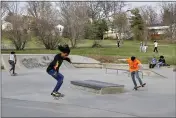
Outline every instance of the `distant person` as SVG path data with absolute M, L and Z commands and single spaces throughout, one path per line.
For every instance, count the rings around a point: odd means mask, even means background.
M 69 60 L 68 56 L 70 52 L 70 49 L 68 45 L 61 46 L 61 45 L 58 47 L 61 52 L 62 53 L 57 54 L 54 58 L 54 59 L 49 65 L 46 71 L 47 71 L 47 73 L 57 80 L 57 83 L 54 89 L 51 94 L 52 96 L 56 97 L 60 97 L 62 94 L 57 91 L 60 89 L 60 88 L 63 82 L 64 77 L 59 71 L 59 69 L 62 64 L 63 60 L 65 60 L 71 63 L 70 58 Z
M 140 52 L 144 51 L 143 50 L 143 42 L 140 42 Z
M 146 45 L 144 45 L 143 48 L 143 52 L 146 53 L 147 51 L 148 46 Z
M 158 45 L 157 41 L 154 41 L 154 52 L 157 52 L 158 54 Z
M 165 60 L 164 56 L 160 56 L 160 59 L 158 61 L 158 67 L 165 66 L 171 66 L 168 64 L 166 64 L 166 60 Z
M 17 60 L 16 56 L 14 51 L 12 51 L 9 57 L 9 61 L 8 61 L 11 66 L 11 69 L 9 71 L 11 75 L 16 75 L 18 73 L 15 73 L 15 67 Z M 12 74 L 11 72 L 12 70 Z
M 118 47 L 120 47 L 120 41 L 117 34 L 116 34 L 117 46 Z
M 120 47 L 120 40 L 117 40 L 117 46 Z
M 138 87 L 136 82 L 135 77 L 135 75 L 138 80 L 141 86 L 143 87 L 147 84 L 145 82 L 144 84 L 139 76 L 139 72 L 138 74 L 139 70 L 139 67 L 143 67 L 142 66 L 141 62 L 137 59 L 135 58 L 137 57 L 132 56 L 131 58 L 125 59 L 120 59 L 118 60 L 126 61 L 127 61 L 127 62 L 129 65 L 129 69 L 131 73 L 131 76 L 134 84 L 134 88 L 136 91 Z
M 153 57 L 149 65 L 149 68 L 154 68 L 156 66 L 157 62 L 157 61 L 156 57 Z

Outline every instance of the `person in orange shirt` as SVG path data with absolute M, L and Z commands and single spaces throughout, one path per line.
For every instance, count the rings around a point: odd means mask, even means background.
M 143 87 L 147 84 L 145 82 L 144 85 L 140 77 L 139 76 L 139 72 L 138 74 L 139 68 L 140 67 L 142 67 L 141 62 L 137 59 L 135 59 L 137 58 L 133 56 L 130 58 L 126 59 L 122 59 L 120 60 L 126 61 L 127 61 L 127 62 L 129 65 L 129 70 L 131 74 L 132 79 L 135 87 L 134 88 L 136 91 L 139 86 L 138 87 L 135 79 L 135 75 L 138 80 L 141 86 Z

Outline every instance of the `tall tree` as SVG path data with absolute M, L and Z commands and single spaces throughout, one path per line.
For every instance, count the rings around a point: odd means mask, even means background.
M 97 35 L 95 35 L 96 37 L 94 38 L 98 39 L 101 39 L 102 40 L 105 32 L 108 31 L 108 27 L 106 21 L 103 19 L 101 20 L 94 21 L 95 32 L 93 32 Z
M 141 7 L 140 7 L 139 11 L 140 10 L 141 17 L 142 15 L 143 20 L 145 20 L 145 22 L 148 26 L 157 24 L 158 22 L 158 15 L 156 11 L 156 8 L 155 8 L 151 6 L 146 5 Z
M 19 2 L 6 2 L 6 7 L 8 11 L 8 15 L 5 17 L 5 21 L 9 22 L 11 25 L 11 27 L 6 27 L 4 30 L 6 31 L 3 31 L 3 35 L 5 35 L 8 39 L 12 40 L 11 41 L 14 45 L 17 50 L 21 50 L 25 48 L 27 42 L 30 38 L 29 25 L 29 18 L 27 16 L 23 15 L 23 13 L 24 9 L 21 9 L 19 6 Z
M 126 35 L 125 34 L 127 33 L 128 27 L 128 20 L 126 12 L 120 12 L 122 13 L 117 13 L 119 14 L 114 15 L 113 20 L 114 18 L 113 23 L 113 25 L 116 30 L 116 34 L 117 32 L 119 37 L 117 38 L 119 39 L 123 42 L 122 34 Z
M 86 2 L 87 9 L 88 17 L 92 19 L 93 21 L 99 19 L 100 17 L 100 13 L 101 15 L 102 10 L 100 6 L 100 2 L 96 1 L 92 2 Z
M 67 37 L 70 41 L 73 48 L 77 46 L 78 41 L 84 37 L 84 31 L 87 21 L 89 20 L 87 12 L 87 8 L 85 2 L 57 2 L 57 7 L 58 5 L 60 10 L 60 14 L 61 20 L 60 18 L 61 23 L 64 27 L 64 33 L 65 37 Z
M 131 25 L 132 31 L 134 36 L 132 37 L 136 40 L 143 40 L 144 28 L 144 23 L 142 18 L 139 12 L 139 10 L 140 9 L 136 8 L 132 10 L 131 11 L 132 14 L 131 19 Z
M 61 39 L 59 29 L 58 30 L 57 25 L 59 25 L 58 13 L 56 8 L 53 6 L 51 2 L 35 2 L 31 1 L 33 2 L 28 2 L 27 8 L 28 6 L 28 13 L 30 17 L 31 15 L 31 19 L 30 26 L 31 30 L 33 31 L 38 38 L 41 43 L 43 43 L 46 49 L 56 49 Z
M 154 7 L 150 6 L 144 6 L 140 7 L 140 13 L 143 19 L 144 23 L 144 32 L 143 36 L 145 41 L 145 44 L 147 44 L 147 42 L 150 36 L 148 35 L 150 34 L 148 30 L 148 27 L 154 25 L 155 25 L 159 23 L 157 17 L 158 19 L 158 15 Z
M 3 1 L 1 1 L 1 22 L 5 16 L 6 14 L 7 16 L 8 11 L 7 6 L 8 8 L 8 3 Z
M 125 5 L 126 4 L 122 1 L 102 1 L 104 2 L 100 2 L 100 6 L 102 10 L 102 17 L 108 19 L 110 22 L 110 17 L 114 16 L 113 15 L 118 13 L 122 11 L 122 9 Z
M 163 25 L 167 25 L 170 26 L 169 30 L 167 32 L 167 37 L 169 37 L 169 39 L 174 40 L 176 40 L 176 2 L 173 2 L 169 3 L 163 2 L 161 5 L 162 11 L 161 9 L 162 21 Z

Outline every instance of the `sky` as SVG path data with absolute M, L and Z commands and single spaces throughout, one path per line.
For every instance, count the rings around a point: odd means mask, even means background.
M 161 13 L 161 12 L 158 6 L 159 6 L 160 2 L 159 4 L 159 1 L 161 2 L 161 0 L 158 0 L 157 2 L 152 2 L 152 0 L 147 0 L 149 1 L 145 2 L 139 0 L 135 0 L 135 2 L 132 2 L 132 0 L 127 0 L 129 1 L 125 0 L 120 0 L 123 1 L 127 1 L 125 3 L 127 4 L 124 9 L 124 10 L 128 10 L 132 9 L 136 7 L 140 7 L 148 5 L 155 7 L 155 8 L 157 12 L 157 13 Z M 20 2 L 19 5 L 19 6 L 24 8 L 26 3 L 24 2 Z M 17 0 L 18 1 L 25 1 L 23 0 Z M 59 1 L 57 0 L 52 0 L 53 1 Z M 166 1 L 166 0 L 162 0 L 163 1 L 167 2 Z M 15 0 L 11 0 L 11 1 L 15 1 Z M 112 0 L 107 0 L 110 1 Z M 35 0 L 31 0 L 33 1 Z M 49 1 L 51 1 L 49 0 L 47 0 Z M 91 0 L 93 1 L 95 0 Z
M 140 7 L 145 5 L 149 5 L 155 7 L 159 6 L 158 5 L 159 1 L 157 2 L 149 2 L 151 1 L 146 2 L 142 2 L 138 0 L 139 2 L 132 2 L 129 0 L 128 1 L 129 2 L 124 2 L 128 5 L 124 8 L 127 9 L 132 9 L 136 7 Z M 25 4 L 25 2 L 20 2 L 20 6 L 24 6 Z M 121 0 L 123 1 L 127 1 L 128 0 Z M 56 0 L 51 0 L 54 1 L 58 1 Z M 157 8 L 156 9 L 159 11 L 159 9 Z M 23 0 L 19 0 L 17 1 L 21 1 Z M 161 0 L 164 1 L 166 0 Z M 14 0 L 12 0 L 12 1 L 13 1 Z M 48 1 L 49 1 L 50 0 L 48 0 Z M 137 1 L 137 0 L 136 0 L 136 1 Z
M 160 13 L 159 3 L 160 4 L 159 2 L 127 2 L 126 4 L 128 5 L 124 8 L 127 9 L 132 9 L 136 7 L 140 7 L 148 5 L 149 6 L 151 6 L 155 8 L 157 13 Z

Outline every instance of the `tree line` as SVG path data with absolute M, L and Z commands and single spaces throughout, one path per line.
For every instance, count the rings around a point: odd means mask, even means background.
M 159 7 L 162 9 L 160 14 L 157 13 L 155 8 L 151 6 L 141 6 L 143 7 L 127 10 L 123 9 L 127 6 L 126 2 L 120 1 L 114 1 L 74 2 L 41 2 L 39 1 L 25 2 L 23 7 L 19 6 L 19 2 L 7 2 L 3 1 L 5 2 L 1 2 L 1 21 L 5 21 L 10 23 L 13 27 L 8 27 L 2 31 L 2 36 L 4 36 L 11 40 L 17 50 L 23 50 L 25 47 L 27 42 L 33 37 L 37 37 L 37 40 L 43 44 L 46 49 L 56 49 L 59 43 L 63 37 L 68 38 L 71 44 L 71 47 L 76 47 L 77 43 L 82 39 L 89 39 L 100 40 L 104 39 L 104 33 L 111 28 L 116 33 L 118 33 L 119 40 L 123 40 L 122 34 L 128 36 L 132 34 L 133 39 L 139 40 L 143 40 L 147 41 L 149 33 L 147 27 L 156 24 L 160 23 L 164 25 L 170 26 L 167 35 L 168 39 L 172 40 L 176 40 L 176 26 L 174 25 L 176 22 L 176 2 L 167 2 L 159 3 Z M 56 26 L 60 25 L 64 26 L 62 37 L 60 34 L 60 29 Z M 129 11 L 132 15 L 129 17 L 128 15 Z

